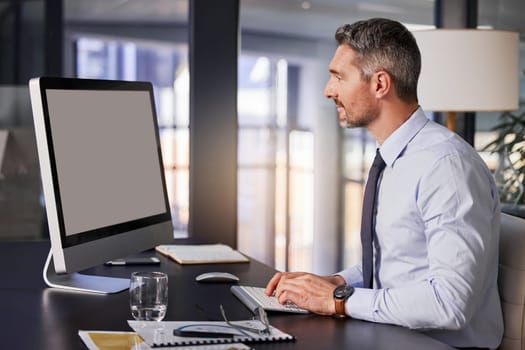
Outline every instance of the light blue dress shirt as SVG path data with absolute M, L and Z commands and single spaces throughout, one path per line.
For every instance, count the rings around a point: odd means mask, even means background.
M 497 191 L 490 172 L 475 150 L 456 134 L 427 118 L 420 108 L 380 146 L 380 152 L 386 163 L 379 185 L 374 243 L 374 289 L 362 289 L 362 274 L 360 264 L 338 273 L 350 284 L 358 287 L 346 303 L 346 311 L 353 318 L 398 325 L 420 330 L 452 346 L 497 348 L 503 336 L 503 321 L 497 285 L 500 208 Z

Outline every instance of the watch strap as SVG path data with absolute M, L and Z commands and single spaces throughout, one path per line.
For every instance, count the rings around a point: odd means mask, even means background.
M 346 310 L 345 306 L 346 302 L 347 299 L 339 299 L 335 298 L 334 300 L 335 304 L 335 311 L 336 315 L 344 317 L 346 317 Z

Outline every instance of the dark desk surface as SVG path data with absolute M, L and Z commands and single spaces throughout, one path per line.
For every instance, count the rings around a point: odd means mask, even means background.
M 130 331 L 126 321 L 131 318 L 128 301 L 129 295 L 128 291 L 110 295 L 100 295 L 62 291 L 46 288 L 42 278 L 42 268 L 49 250 L 49 242 L 0 242 L 0 342 L 2 349 L 86 349 L 77 334 L 79 329 L 96 330 Z M 101 266 L 87 271 L 92 274 L 100 274 L 128 278 L 133 270 L 162 270 L 169 274 L 169 304 L 165 320 L 217 320 L 221 319 L 219 305 L 223 304 L 231 320 L 251 318 L 251 314 L 229 291 L 230 284 L 202 284 L 194 281 L 195 275 L 209 271 L 227 271 L 238 275 L 242 284 L 263 286 L 274 273 L 273 269 L 256 261 L 246 264 L 180 265 L 158 254 L 161 260 L 161 267 L 109 267 Z M 269 317 L 271 324 L 295 336 L 297 340 L 292 343 L 275 343 L 255 344 L 255 349 L 360 349 L 448 350 L 452 348 L 420 333 L 396 326 L 383 325 L 348 319 L 339 319 L 314 315 L 295 315 L 270 313 Z M 155 254 L 151 251 L 141 255 Z

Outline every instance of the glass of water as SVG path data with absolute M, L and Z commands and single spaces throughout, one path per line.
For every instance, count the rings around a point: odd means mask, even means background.
M 130 292 L 130 303 L 131 313 L 134 319 L 144 321 L 161 321 L 164 317 L 166 313 L 168 301 L 168 278 L 166 274 L 161 272 L 133 272 L 131 276 L 129 294 Z

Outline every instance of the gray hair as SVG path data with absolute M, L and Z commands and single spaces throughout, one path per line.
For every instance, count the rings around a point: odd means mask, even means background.
M 356 53 L 357 60 L 353 63 L 361 70 L 362 78 L 368 81 L 375 72 L 383 70 L 389 73 L 392 78 L 395 89 L 399 97 L 406 102 L 412 102 L 417 101 L 417 83 L 421 68 L 421 55 L 415 39 L 408 29 L 399 22 L 381 18 L 374 18 L 367 20 L 359 21 L 352 24 L 341 25 L 336 31 L 335 38 L 339 45 L 348 44 Z

